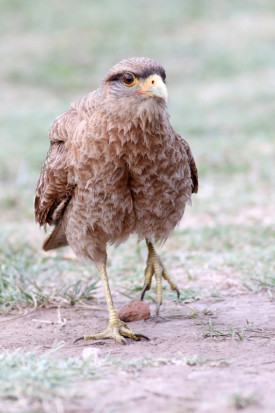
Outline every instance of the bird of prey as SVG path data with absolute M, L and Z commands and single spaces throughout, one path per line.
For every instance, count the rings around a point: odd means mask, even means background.
M 192 193 L 198 191 L 198 175 L 194 159 L 188 143 L 172 129 L 166 107 L 168 96 L 165 70 L 157 61 L 143 57 L 135 57 L 121 61 L 111 68 L 98 88 L 71 105 L 70 109 L 58 117 L 51 126 L 49 134 L 50 146 L 37 183 L 35 201 L 35 220 L 42 226 L 48 224 L 54 228 L 43 243 L 43 250 L 49 250 L 70 245 L 77 256 L 94 262 L 100 273 L 109 312 L 109 322 L 107 328 L 101 333 L 85 335 L 79 339 L 93 339 L 112 338 L 125 345 L 127 337 L 136 340 L 147 337 L 133 331 L 119 319 L 114 308 L 106 270 L 107 253 L 106 248 L 108 244 L 119 244 L 127 239 L 130 234 L 136 234 L 139 240 L 145 240 L 148 248 L 148 253 L 142 297 L 151 286 L 152 276 L 156 278 L 157 316 L 162 300 L 162 277 L 179 294 L 176 284 L 168 273 L 156 251 L 153 241 L 164 242 L 183 216 L 186 203 L 191 200 Z

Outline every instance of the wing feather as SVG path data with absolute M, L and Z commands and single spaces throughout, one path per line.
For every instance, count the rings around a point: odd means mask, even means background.
M 67 158 L 67 152 L 63 141 L 59 143 L 52 143 L 47 155 L 46 159 L 42 167 L 36 189 L 35 204 L 35 219 L 41 226 L 47 223 L 50 225 L 56 224 L 60 219 L 69 201 L 70 201 L 74 185 L 69 183 L 67 179 L 68 175 Z
M 188 143 L 179 135 L 177 135 L 180 140 L 182 141 L 183 145 L 184 148 L 188 158 L 191 176 L 192 182 L 192 193 L 197 193 L 199 184 L 198 183 L 198 173 L 195 161 L 191 150 Z
M 68 152 L 66 148 L 66 142 L 74 129 L 77 122 L 78 113 L 73 107 L 71 109 L 57 118 L 50 129 L 49 136 L 51 143 L 46 159 L 42 167 L 36 189 L 34 208 L 35 210 L 35 219 L 41 226 L 47 223 L 50 225 L 57 224 L 60 220 L 71 198 L 74 187 L 74 183 L 68 181 L 69 166 Z

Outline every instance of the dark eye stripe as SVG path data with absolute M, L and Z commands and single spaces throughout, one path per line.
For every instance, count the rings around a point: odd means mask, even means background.
M 127 72 L 125 73 L 130 73 L 138 79 L 144 79 L 150 76 L 151 75 L 156 74 L 160 75 L 164 83 L 166 79 L 166 74 L 164 69 L 161 67 L 157 67 L 155 68 L 146 70 L 140 73 L 132 72 Z M 122 79 L 125 72 L 119 72 L 121 73 L 117 73 L 109 77 L 106 81 L 117 81 Z

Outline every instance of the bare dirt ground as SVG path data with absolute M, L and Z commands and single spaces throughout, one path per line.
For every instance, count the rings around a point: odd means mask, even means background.
M 160 311 L 164 321 L 156 323 L 154 319 L 130 323 L 131 328 L 150 337 L 150 341 L 131 342 L 125 347 L 111 340 L 73 343 L 74 339 L 82 335 L 103 330 L 107 322 L 107 311 L 101 310 L 70 308 L 61 308 L 59 316 L 57 308 L 41 309 L 26 316 L 5 322 L 13 316 L 2 317 L 1 347 L 10 351 L 17 349 L 45 351 L 52 347 L 54 342 L 64 341 L 64 345 L 59 352 L 67 356 L 83 356 L 88 348 L 96 348 L 93 354 L 99 358 L 108 355 L 126 361 L 140 357 L 152 361 L 135 370 L 118 368 L 116 373 L 112 372 L 101 379 L 83 383 L 80 390 L 86 397 L 65 408 L 65 412 L 118 412 L 122 411 L 143 412 L 231 412 L 243 409 L 248 412 L 270 412 L 275 411 L 274 393 L 275 389 L 275 322 L 274 305 L 265 294 L 254 295 L 249 293 L 221 298 L 207 298 L 187 303 L 176 303 L 165 301 Z M 115 293 L 114 298 L 117 308 L 126 303 L 128 299 Z M 100 296 L 97 305 L 104 306 Z M 150 304 L 152 315 L 154 312 L 154 304 Z M 60 321 L 66 319 L 65 325 L 61 326 Z

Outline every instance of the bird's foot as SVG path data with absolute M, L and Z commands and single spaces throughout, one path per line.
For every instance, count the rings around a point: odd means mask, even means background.
M 157 253 L 156 252 L 152 242 L 147 240 L 146 241 L 148 249 L 148 254 L 147 263 L 145 271 L 145 276 L 144 285 L 141 294 L 141 300 L 143 300 L 146 291 L 150 290 L 153 274 L 156 278 L 156 321 L 159 321 L 160 317 L 159 316 L 159 310 L 162 303 L 162 278 L 164 278 L 169 284 L 172 290 L 175 290 L 177 294 L 177 298 L 179 299 L 180 293 L 178 288 L 175 282 L 166 269 Z
M 113 338 L 116 341 L 122 344 L 128 344 L 126 338 L 129 338 L 138 341 L 142 338 L 147 340 L 151 340 L 146 336 L 140 333 L 136 333 L 130 329 L 128 327 L 125 323 L 118 319 L 115 323 L 109 323 L 108 327 L 103 332 L 92 335 L 85 335 L 77 339 L 76 339 L 74 343 L 81 340 L 93 340 Z

